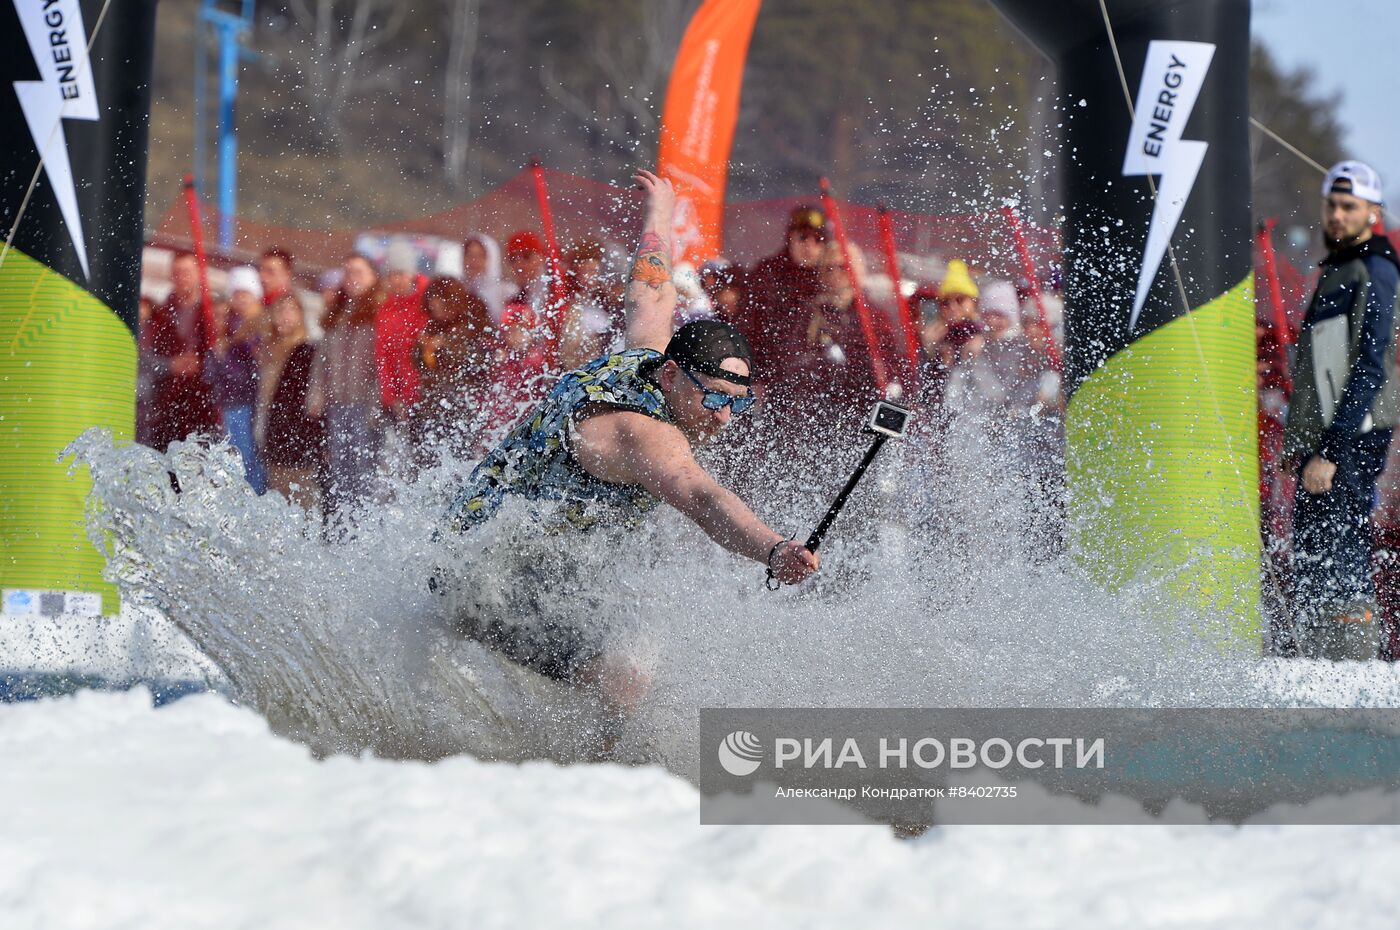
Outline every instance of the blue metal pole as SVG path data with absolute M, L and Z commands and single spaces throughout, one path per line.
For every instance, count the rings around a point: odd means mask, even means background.
M 206 12 L 211 0 L 205 0 L 196 23 L 194 40 L 195 50 L 194 83 L 194 108 L 192 167 L 197 192 L 204 191 L 204 149 L 206 130 L 205 110 L 207 87 L 207 53 Z
M 221 247 L 228 249 L 233 245 L 233 224 L 236 213 L 237 169 L 237 141 L 235 129 L 235 103 L 237 92 L 239 46 L 239 30 L 220 22 L 220 73 L 219 154 L 219 208 L 220 212 L 219 237 Z

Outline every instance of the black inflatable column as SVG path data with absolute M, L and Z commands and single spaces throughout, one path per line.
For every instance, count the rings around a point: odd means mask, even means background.
M 1071 537 L 1075 552 L 1092 573 L 1113 589 L 1141 584 L 1165 594 L 1169 613 L 1183 602 L 1199 609 L 1207 631 L 1220 642 L 1257 648 L 1260 561 L 1248 127 L 1249 0 L 1108 0 L 1106 7 L 1123 69 L 1120 74 L 1099 0 L 995 0 L 1003 13 L 1057 62 L 1065 105 L 1067 454 L 1071 494 Z
M 5 243 L 0 261 L 0 586 L 5 589 L 4 613 L 116 613 L 117 591 L 101 577 L 103 559 L 85 536 L 83 509 L 89 482 L 56 461 L 63 447 L 89 426 L 102 426 L 121 439 L 133 436 L 137 354 L 136 341 L 155 0 L 47 0 L 13 0 L 0 6 L 0 205 Z

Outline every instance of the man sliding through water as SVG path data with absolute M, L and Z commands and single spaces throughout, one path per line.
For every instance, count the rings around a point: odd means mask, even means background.
M 643 231 L 631 270 L 626 309 L 625 352 L 597 359 L 562 376 L 542 403 L 511 429 L 505 439 L 482 460 L 450 506 L 445 522 L 462 534 L 488 521 L 509 495 L 561 504 L 568 524 L 583 528 L 634 522 L 660 499 L 693 520 L 712 540 L 732 552 L 766 565 L 782 583 L 797 584 L 819 570 L 819 556 L 764 524 L 740 498 L 720 484 L 697 463 L 691 448 L 709 442 L 731 419 L 753 405 L 752 349 L 743 335 L 727 323 L 709 320 L 688 323 L 672 334 L 677 293 L 671 277 L 674 192 L 671 182 L 642 170 L 634 178 L 648 196 Z M 646 691 L 647 679 L 623 657 L 606 654 L 588 635 L 566 623 L 502 622 L 465 614 L 457 619 L 462 630 L 523 665 L 553 679 L 597 688 L 611 709 L 624 713 L 633 709 Z

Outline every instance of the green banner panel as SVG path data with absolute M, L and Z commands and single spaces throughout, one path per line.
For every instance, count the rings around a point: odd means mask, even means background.
M 1158 327 L 1122 349 L 1082 382 L 1070 402 L 1067 415 L 1068 466 L 1071 486 L 1070 519 L 1075 551 L 1092 575 L 1114 590 L 1138 581 L 1162 584 L 1173 597 L 1207 614 L 1206 635 L 1218 642 L 1258 650 L 1260 556 L 1253 276 L 1191 313 Z

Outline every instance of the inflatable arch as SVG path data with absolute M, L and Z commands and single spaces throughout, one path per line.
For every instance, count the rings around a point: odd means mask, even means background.
M 1066 125 L 1066 340 L 1067 442 L 1073 551 L 1110 588 L 1138 580 L 1162 584 L 1176 598 L 1207 613 L 1216 639 L 1247 651 L 1259 649 L 1260 552 L 1254 320 L 1248 120 L 1249 3 L 1243 0 L 1093 0 L 1048 4 L 1027 0 L 995 0 L 1005 15 L 1058 64 L 1062 96 L 1072 104 Z
M 1254 648 L 1258 641 L 1259 565 L 1247 92 L 1249 9 L 1245 0 L 1068 0 L 996 0 L 1000 10 L 1058 63 L 1065 99 L 1084 102 L 1066 123 L 1066 192 L 1068 450 L 1073 544 L 1081 561 L 1110 588 L 1149 579 L 1216 618 L 1221 640 Z M 89 611 L 116 612 L 116 591 L 101 578 L 102 556 L 86 541 L 82 513 L 87 486 L 55 461 L 59 448 L 94 424 L 127 439 L 133 434 L 137 312 L 155 0 L 126 0 L 85 49 L 102 0 L 0 5 L 6 76 L 0 83 L 0 116 L 15 130 L 0 138 L 0 214 L 8 227 L 0 272 L 0 587 L 17 593 L 15 607 L 38 591 Z M 721 201 L 738 88 L 758 0 L 708 0 L 697 13 L 678 57 L 666 106 L 661 158 Z M 696 209 L 699 235 L 717 234 Z

